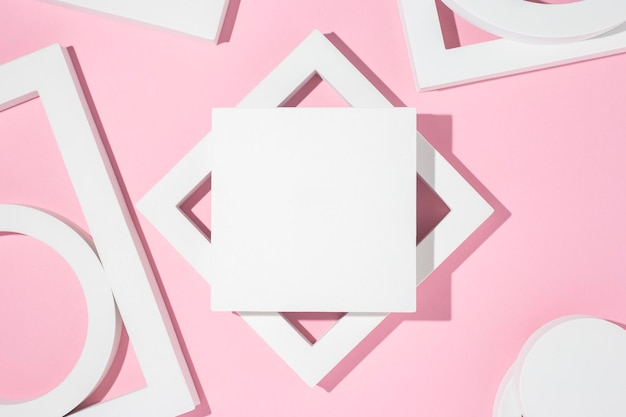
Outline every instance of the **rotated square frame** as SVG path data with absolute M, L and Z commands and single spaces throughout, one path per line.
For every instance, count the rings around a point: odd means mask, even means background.
M 218 41 L 228 6 L 230 0 L 188 0 L 184 1 L 170 0 L 152 0 L 148 2 L 142 2 L 135 0 L 48 0 L 54 3 L 61 3 L 128 19 L 184 33 L 214 42 Z
M 392 108 L 391 104 L 320 31 L 315 30 L 274 69 L 263 81 L 237 105 L 241 108 L 270 108 L 282 106 L 305 84 L 317 74 L 334 88 L 352 107 Z M 420 283 L 438 266 L 474 231 L 491 215 L 493 209 L 433 147 L 417 132 L 417 172 L 449 207 L 450 212 L 417 246 L 417 270 L 416 285 Z M 208 254 L 211 250 L 210 242 L 178 207 L 211 175 L 211 134 L 209 133 L 143 197 L 138 206 L 140 210 L 208 283 L 212 281 Z M 329 329 L 327 333 L 313 344 L 306 339 L 279 313 L 239 312 L 240 316 L 276 351 L 308 385 L 314 386 L 363 340 L 388 314 L 348 313 Z
M 90 417 L 150 415 L 160 417 L 175 416 L 194 409 L 199 400 L 157 283 L 123 197 L 120 187 L 92 117 L 68 52 L 60 46 L 55 44 L 0 66 L 0 111 L 37 97 L 41 100 L 92 237 L 99 258 L 144 376 L 146 387 L 111 400 L 93 405 L 69 414 L 73 416 Z
M 434 0 L 398 0 L 400 13 L 403 21 L 406 41 L 413 68 L 416 85 L 419 92 L 448 87 L 540 69 L 626 52 L 626 23 L 609 32 L 591 39 L 568 43 L 551 45 L 527 43 L 501 39 L 449 49 L 445 48 L 439 17 Z

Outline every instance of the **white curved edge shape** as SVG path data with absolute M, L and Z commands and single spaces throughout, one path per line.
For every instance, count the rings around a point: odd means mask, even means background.
M 128 19 L 164 28 L 194 36 L 214 42 L 218 41 L 228 6 L 230 0 L 187 0 L 183 1 L 171 0 L 45 0 L 54 3 L 64 4 Z
M 118 314 L 112 292 L 107 284 L 104 270 L 87 237 L 82 235 L 71 225 L 54 216 L 37 209 L 25 206 L 10 204 L 0 204 L 0 232 L 18 233 L 38 239 L 57 252 L 70 266 L 76 275 L 83 291 L 87 308 L 87 333 L 80 356 L 70 372 L 59 385 L 43 395 L 20 402 L 0 400 L 0 415 L 20 417 L 65 415 L 82 402 L 99 384 L 106 374 L 116 353 L 122 329 L 121 320 Z
M 0 111 L 36 97 L 40 98 L 86 221 L 108 284 L 112 292 L 146 382 L 146 387 L 120 397 L 72 412 L 71 416 L 94 417 L 149 415 L 159 417 L 176 416 L 194 409 L 199 400 L 157 283 L 104 146 L 99 135 L 68 52 L 59 45 L 52 45 L 0 66 Z
M 600 415 L 608 417 L 618 417 L 626 414 L 626 331 L 621 327 L 608 321 L 590 316 L 572 315 L 556 319 L 539 328 L 526 342 L 514 364 L 502 381 L 494 406 L 494 417 L 517 417 L 521 416 L 548 417 L 560 415 L 571 417 L 585 417 L 591 415 Z
M 512 366 L 505 375 L 499 387 L 494 404 L 493 417 L 523 417 L 523 413 L 519 401 L 519 397 L 517 393 L 517 382 L 514 377 L 516 367 Z
M 584 417 L 592 415 L 611 417 L 618 417 L 626 415 L 626 331 L 616 324 L 594 317 L 571 317 L 556 324 L 549 323 L 547 327 L 539 330 L 540 335 L 522 349 L 517 365 L 518 393 L 524 416 L 549 417 L 561 415 L 571 417 Z
M 573 42 L 591 38 L 605 33 L 626 22 L 626 2 L 619 0 L 588 0 L 562 4 L 544 4 L 518 0 L 442 0 L 452 11 L 474 25 L 488 32 L 510 40 L 525 42 L 542 43 L 556 43 Z
M 392 105 L 342 53 L 320 32 L 315 30 L 298 46 L 252 91 L 237 106 L 243 108 L 269 108 L 281 106 L 317 73 L 353 107 L 391 107 Z M 417 172 L 442 199 L 450 209 L 449 213 L 417 247 L 418 270 L 415 285 L 420 283 L 493 213 L 493 209 L 471 186 L 420 134 L 416 133 L 418 161 Z M 155 227 L 207 282 L 211 283 L 210 266 L 208 262 L 211 246 L 208 240 L 179 209 L 180 204 L 208 178 L 211 172 L 211 134 L 209 133 L 164 176 L 138 203 L 138 208 Z M 316 385 L 370 333 L 385 318 L 387 314 L 346 314 L 321 338 L 312 346 L 280 313 L 238 313 L 310 387 Z
M 426 91 L 443 88 L 561 65 L 626 52 L 626 24 L 622 24 L 614 29 L 599 36 L 581 41 L 555 45 L 544 45 L 518 42 L 506 39 L 499 39 L 476 44 L 448 49 L 445 48 L 439 17 L 434 0 L 398 0 L 400 13 L 402 18 L 407 46 L 413 69 L 416 86 L 419 91 Z

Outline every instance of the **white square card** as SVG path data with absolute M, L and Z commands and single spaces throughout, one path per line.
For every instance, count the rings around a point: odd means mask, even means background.
M 211 228 L 212 310 L 249 311 L 295 311 L 382 312 L 415 311 L 416 250 L 416 155 L 415 110 L 410 108 L 299 108 L 243 109 L 213 109 L 213 152 Z

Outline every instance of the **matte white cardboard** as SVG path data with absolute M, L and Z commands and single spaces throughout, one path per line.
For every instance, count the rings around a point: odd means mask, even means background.
M 213 144 L 211 225 L 212 309 L 236 311 L 293 311 L 406 312 L 415 310 L 416 243 L 416 173 L 415 108 L 277 108 L 273 109 L 213 109 Z

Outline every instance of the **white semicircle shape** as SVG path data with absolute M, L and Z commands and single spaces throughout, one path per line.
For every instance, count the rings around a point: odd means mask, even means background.
M 39 240 L 54 249 L 70 266 L 76 274 L 84 293 L 88 314 L 86 339 L 80 356 L 67 377 L 58 385 L 50 391 L 38 397 L 19 402 L 0 399 L 0 415 L 10 417 L 27 417 L 34 416 L 53 417 L 65 415 L 82 402 L 100 383 L 107 372 L 117 349 L 121 330 L 121 320 L 117 312 L 113 295 L 105 279 L 105 273 L 98 257 L 87 240 L 70 225 L 56 217 L 41 210 L 26 206 L 9 204 L 1 204 L 0 209 L 0 231 L 26 235 Z

